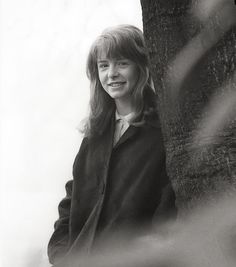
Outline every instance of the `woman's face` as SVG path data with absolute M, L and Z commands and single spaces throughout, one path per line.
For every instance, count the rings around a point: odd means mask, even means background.
M 110 96 L 110 97 L 114 99 L 116 103 L 119 102 L 131 102 L 131 95 L 138 81 L 139 73 L 137 65 L 132 61 L 128 59 L 124 58 L 111 59 L 106 57 L 105 53 L 101 53 L 97 61 L 97 65 L 98 69 L 99 79 L 103 88 Z

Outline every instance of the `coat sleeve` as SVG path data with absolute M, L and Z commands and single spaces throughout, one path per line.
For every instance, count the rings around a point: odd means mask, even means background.
M 59 219 L 55 222 L 54 227 L 54 231 L 49 241 L 48 248 L 48 252 L 49 262 L 53 264 L 54 263 L 56 262 L 65 255 L 68 249 L 67 246 L 68 246 L 69 236 L 69 227 L 70 213 L 71 201 L 72 193 L 73 181 L 71 180 L 66 183 L 65 189 L 66 187 L 66 197 L 62 199 L 62 200 L 59 204 L 58 209 L 59 215 Z
M 72 198 L 73 186 L 73 180 L 71 180 L 66 183 L 65 190 L 66 188 L 66 194 L 65 198 L 63 198 L 59 204 L 58 208 L 59 216 L 58 220 L 55 222 L 54 227 L 54 231 L 49 241 L 48 246 L 48 254 L 49 262 L 53 264 L 57 263 L 58 262 L 65 256 L 69 249 L 69 241 L 70 235 L 69 237 L 70 229 L 70 214 Z M 81 144 L 80 149 L 75 159 L 73 166 L 73 173 L 76 166 L 81 156 L 84 152 L 86 142 L 86 138 L 84 138 Z

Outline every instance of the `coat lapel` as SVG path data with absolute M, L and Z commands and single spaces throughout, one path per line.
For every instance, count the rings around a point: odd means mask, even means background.
M 93 160 L 96 165 L 95 168 L 99 170 L 103 169 L 103 168 L 109 160 L 110 158 L 113 146 L 113 139 L 115 126 L 115 122 L 114 118 L 113 118 L 102 135 L 94 139 L 92 142 L 90 150 L 92 155 L 91 156 L 91 160 Z
M 114 147 L 115 150 L 118 146 L 119 146 L 124 143 L 128 140 L 132 138 L 132 137 L 138 133 L 139 129 L 140 128 L 132 125 L 130 125 L 123 135 L 122 135 L 120 139 Z

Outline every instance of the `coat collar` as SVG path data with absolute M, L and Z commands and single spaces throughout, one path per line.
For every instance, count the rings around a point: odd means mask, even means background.
M 115 149 L 119 146 L 124 143 L 128 140 L 130 139 L 139 132 L 139 128 L 132 125 L 130 125 L 123 135 L 121 137 L 114 147 L 112 148 Z
M 97 144 L 94 147 L 98 148 L 98 151 L 102 151 L 104 152 L 104 148 L 106 148 L 105 150 L 110 152 L 107 153 L 103 153 L 103 155 L 98 155 L 98 157 L 102 161 L 108 162 L 107 161 L 110 156 L 111 151 L 127 141 L 137 134 L 139 132 L 141 128 L 145 127 L 149 127 L 160 128 L 160 124 L 158 116 L 156 113 L 154 115 L 150 115 L 146 116 L 144 113 L 140 118 L 137 118 L 133 123 L 132 121 L 130 125 L 126 131 L 121 137 L 117 143 L 113 148 L 113 142 L 115 129 L 116 121 L 115 111 L 114 109 L 112 116 L 112 118 L 106 129 L 100 137 L 95 139 L 94 142 Z
M 128 128 L 114 147 L 113 149 L 115 149 L 122 144 L 133 137 L 138 134 L 141 129 L 141 128 L 148 127 L 160 128 L 160 125 L 159 120 L 157 115 L 156 115 L 152 117 L 143 117 L 142 120 L 131 123 L 129 127 Z M 112 137 L 113 139 L 114 132 L 114 128 Z M 113 123 L 114 126 L 112 127 L 115 127 L 115 123 Z

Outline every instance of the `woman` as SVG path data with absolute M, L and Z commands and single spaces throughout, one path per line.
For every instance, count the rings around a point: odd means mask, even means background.
M 137 236 L 152 225 L 153 221 L 161 222 L 175 215 L 175 197 L 165 169 L 165 155 L 157 111 L 156 97 L 151 84 L 151 79 L 149 71 L 149 62 L 142 32 L 137 28 L 131 25 L 120 25 L 106 30 L 92 44 L 88 57 L 87 66 L 87 74 L 91 84 L 90 116 L 84 127 L 84 137 L 79 152 L 76 157 L 73 167 L 73 181 L 69 181 L 66 186 L 67 195 L 59 205 L 59 218 L 55 224 L 55 230 L 50 240 L 48 248 L 49 259 L 51 263 L 67 262 L 74 255 L 87 252 L 97 248 L 108 238 L 118 239 L 124 231 L 128 239 Z

